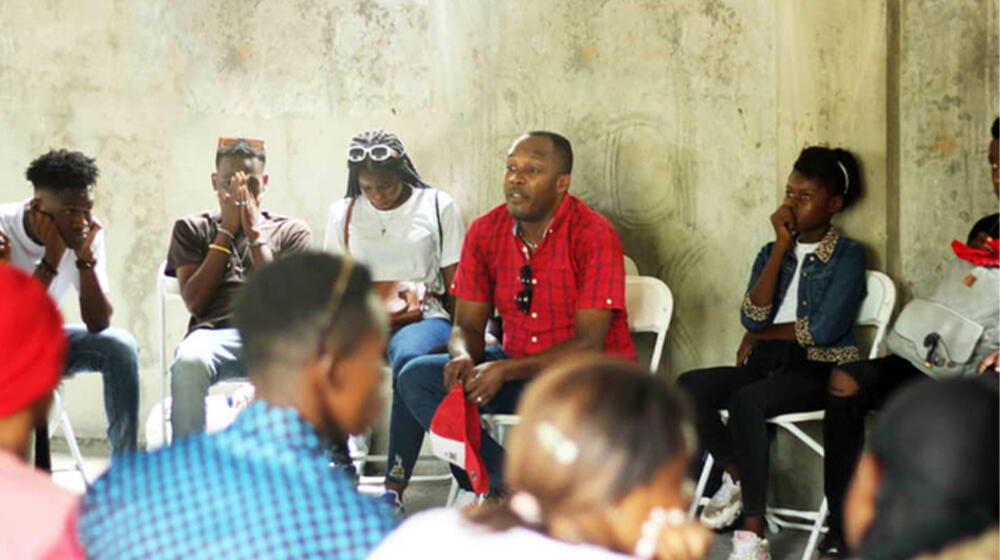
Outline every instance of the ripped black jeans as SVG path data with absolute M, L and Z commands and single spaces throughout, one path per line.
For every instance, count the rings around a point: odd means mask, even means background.
M 847 488 L 860 456 L 864 442 L 866 414 L 870 411 L 880 408 L 899 389 L 907 384 L 929 378 L 905 359 L 894 354 L 881 358 L 842 364 L 836 367 L 851 376 L 858 385 L 857 393 L 841 396 L 832 393 L 827 396 L 826 412 L 823 426 L 824 462 L 824 488 L 829 508 L 828 526 L 831 533 L 839 537 L 843 536 L 843 506 Z
M 740 475 L 744 516 L 759 517 L 765 514 L 767 485 L 769 473 L 769 440 L 766 419 L 779 414 L 822 409 L 824 405 L 827 385 L 832 364 L 807 360 L 805 349 L 792 341 L 758 341 L 745 365 L 737 367 L 719 367 L 690 371 L 680 376 L 676 383 L 689 393 L 694 403 L 697 430 L 702 449 L 708 451 L 720 465 L 735 464 Z M 730 414 L 728 425 L 722 422 L 719 411 L 727 408 Z

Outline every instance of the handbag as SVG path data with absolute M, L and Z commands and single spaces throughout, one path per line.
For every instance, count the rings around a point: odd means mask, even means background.
M 913 366 L 932 378 L 975 376 L 978 364 L 998 346 L 998 306 L 1000 302 L 999 269 L 974 265 L 964 260 L 956 260 L 951 265 L 942 281 L 928 298 L 914 298 L 902 310 L 887 338 L 888 349 L 893 353 L 908 360 Z

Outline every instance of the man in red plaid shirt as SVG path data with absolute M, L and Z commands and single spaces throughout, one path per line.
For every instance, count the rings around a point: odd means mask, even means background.
M 440 402 L 454 385 L 463 384 L 468 399 L 486 413 L 513 413 L 525 383 L 547 366 L 580 352 L 604 352 L 634 359 L 635 351 L 627 326 L 623 253 L 618 233 L 605 218 L 569 193 L 573 156 L 569 140 L 552 132 L 531 132 L 517 139 L 507 155 L 504 179 L 505 203 L 477 218 L 468 228 L 452 291 L 457 299 L 454 325 L 447 354 L 428 355 L 411 361 L 402 371 L 397 382 L 400 394 L 418 421 L 427 429 Z M 485 433 L 480 448 L 491 482 L 491 492 L 502 489 L 503 449 Z M 495 307 L 502 319 L 504 333 L 502 347 L 486 347 L 484 332 Z M 464 471 L 452 468 L 462 488 L 472 489 Z M 413 460 L 422 442 L 416 441 Z M 403 467 L 410 473 L 412 463 Z

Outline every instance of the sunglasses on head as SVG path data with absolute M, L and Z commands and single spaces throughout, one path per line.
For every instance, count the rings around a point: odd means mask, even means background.
M 532 279 L 532 270 L 530 264 L 523 264 L 520 269 L 518 278 L 522 285 L 522 290 L 515 295 L 515 301 L 519 310 L 526 314 L 530 312 L 532 301 L 533 292 Z
M 256 156 L 261 156 L 266 153 L 264 140 L 259 139 L 223 137 L 218 140 L 217 155 L 228 155 L 248 152 Z
M 364 161 L 367 157 L 373 161 L 378 162 L 385 161 L 391 158 L 398 158 L 403 154 L 396 149 L 384 144 L 378 144 L 367 147 L 355 144 L 349 147 L 348 152 L 348 161 L 352 163 L 358 163 Z

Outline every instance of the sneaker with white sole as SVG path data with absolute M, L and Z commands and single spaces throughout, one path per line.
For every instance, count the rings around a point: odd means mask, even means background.
M 376 501 L 386 504 L 390 509 L 393 515 L 396 520 L 402 520 L 405 515 L 405 511 L 399 493 L 394 490 L 387 490 L 376 498 Z
M 474 508 L 479 505 L 480 497 L 473 492 L 460 488 L 452 506 L 453 507 L 460 510 L 469 510 Z
M 759 537 L 751 531 L 746 531 L 738 530 L 733 533 L 732 541 L 733 549 L 731 553 L 728 557 L 728 560 L 771 560 L 769 544 L 767 540 Z
M 703 509 L 700 518 L 701 522 L 707 527 L 714 529 L 720 529 L 733 525 L 742 511 L 741 486 L 739 482 L 734 482 L 729 473 L 725 471 L 722 478 L 722 484 Z

